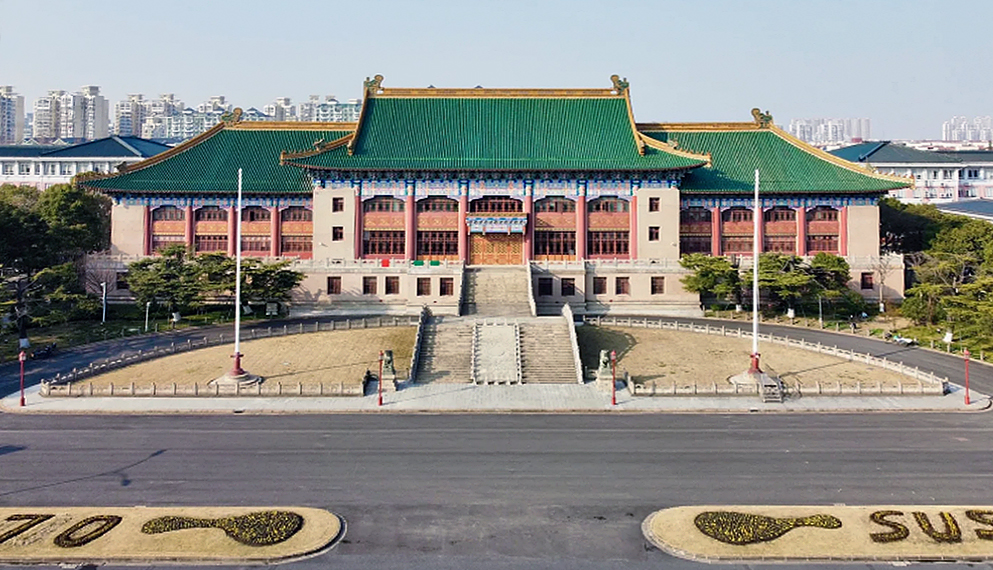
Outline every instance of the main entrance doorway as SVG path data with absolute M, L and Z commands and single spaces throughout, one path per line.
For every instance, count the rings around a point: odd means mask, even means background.
M 523 234 L 470 234 L 470 250 L 469 261 L 470 265 L 523 265 Z

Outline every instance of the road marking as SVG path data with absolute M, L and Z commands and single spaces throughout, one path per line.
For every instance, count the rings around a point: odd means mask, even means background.
M 0 507 L 0 564 L 150 564 L 179 563 L 196 564 L 269 563 L 296 560 L 323 552 L 333 547 L 344 533 L 344 523 L 337 515 L 321 509 L 294 507 L 181 507 L 177 508 L 31 507 Z
M 931 561 L 993 561 L 993 506 L 955 506 L 889 505 L 856 507 L 831 505 L 827 506 L 708 506 L 676 507 L 653 512 L 642 524 L 643 533 L 652 544 L 673 555 L 692 560 L 729 562 L 736 561 L 886 561 L 890 562 Z

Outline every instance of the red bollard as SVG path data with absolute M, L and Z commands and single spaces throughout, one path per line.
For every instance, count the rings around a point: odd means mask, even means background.
M 970 405 L 969 380 L 969 367 L 970 355 L 969 351 L 965 348 L 964 353 L 965 365 L 965 394 L 964 401 L 965 405 Z
M 379 356 L 379 365 L 378 388 L 378 407 L 383 405 L 383 361 L 384 356 L 383 351 L 380 351 Z
M 612 381 L 612 406 L 617 406 L 616 397 L 616 351 L 611 351 L 611 355 Z

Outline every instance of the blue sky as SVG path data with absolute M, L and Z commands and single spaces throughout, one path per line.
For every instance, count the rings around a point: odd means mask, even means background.
M 298 102 L 313 94 L 359 97 L 363 77 L 384 74 L 384 86 L 607 87 L 611 73 L 629 78 L 637 121 L 694 121 L 749 120 L 751 107 L 768 108 L 781 126 L 798 117 L 871 117 L 874 138 L 939 138 L 941 122 L 955 115 L 993 115 L 993 3 L 989 0 L 695 0 L 566 0 L 432 1 L 367 0 L 307 2 L 175 0 L 169 2 L 138 0 L 0 0 L 0 84 L 11 84 L 30 101 L 50 89 L 77 90 L 81 85 L 98 84 L 112 102 L 133 91 L 150 96 L 172 91 L 189 106 L 221 93 L 242 107 L 260 107 L 281 95 Z

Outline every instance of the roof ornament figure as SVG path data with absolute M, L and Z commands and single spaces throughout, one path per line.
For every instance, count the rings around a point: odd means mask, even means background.
M 620 76 L 615 74 L 610 77 L 613 85 L 613 89 L 619 94 L 623 94 L 629 87 L 629 83 L 626 78 L 622 79 L 621 80 Z
M 773 118 L 767 109 L 763 114 L 759 108 L 753 108 L 751 111 L 753 118 L 760 128 L 770 128 L 773 124 Z
M 367 77 L 364 83 L 364 87 L 366 91 L 369 95 L 373 95 L 382 90 L 382 82 L 384 78 L 382 75 L 378 74 L 371 79 Z
M 232 124 L 240 122 L 243 111 L 239 106 L 231 112 L 223 114 L 220 119 L 223 123 Z

